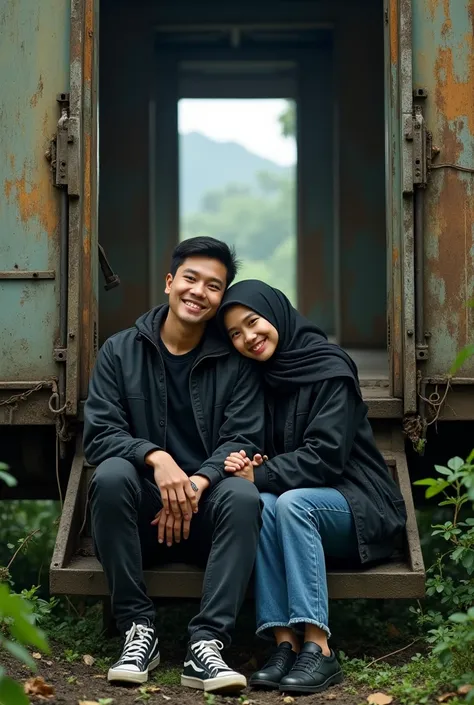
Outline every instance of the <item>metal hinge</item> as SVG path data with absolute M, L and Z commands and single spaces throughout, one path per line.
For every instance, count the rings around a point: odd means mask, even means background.
M 403 134 L 404 139 L 403 148 L 403 193 L 413 193 L 415 188 L 426 188 L 433 153 L 431 132 L 427 129 L 421 105 L 415 104 L 410 115 L 405 114 Z M 428 96 L 424 88 L 414 90 L 414 100 L 424 99 Z
M 404 131 L 405 147 L 403 151 L 403 193 L 413 193 L 414 188 L 425 188 L 428 181 L 428 175 L 431 163 L 432 151 L 432 138 L 431 133 L 427 130 L 421 106 L 415 106 L 412 115 L 405 116 L 404 127 Z
M 413 91 L 414 104 L 411 114 L 404 116 L 403 171 L 403 193 L 412 195 L 414 214 L 415 268 L 415 315 L 416 321 L 415 356 L 418 361 L 425 361 L 429 359 L 429 334 L 424 331 L 424 309 L 423 298 L 424 276 L 424 191 L 427 186 L 433 153 L 431 132 L 427 129 L 422 104 L 427 97 L 427 91 L 420 87 Z M 408 335 L 413 335 L 413 331 L 407 331 Z
M 57 101 L 60 105 L 61 115 L 57 124 L 57 131 L 50 143 L 50 147 L 45 156 L 50 161 L 53 178 L 53 184 L 58 188 L 66 188 L 69 196 L 80 196 L 79 163 L 79 130 L 78 119 L 69 116 L 69 93 L 62 93 L 57 95 Z

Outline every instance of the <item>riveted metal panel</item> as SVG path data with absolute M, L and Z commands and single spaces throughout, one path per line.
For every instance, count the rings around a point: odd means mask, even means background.
M 433 137 L 433 146 L 440 151 L 433 159 L 434 168 L 430 173 L 425 201 L 424 230 L 425 303 L 424 318 L 425 328 L 429 335 L 429 360 L 420 367 L 423 377 L 446 376 L 459 349 L 474 340 L 474 310 L 466 305 L 474 294 L 474 158 L 474 0 L 413 0 L 413 46 L 414 87 L 426 89 L 427 97 L 423 102 L 425 119 Z M 459 373 L 463 377 L 474 377 L 474 358 L 465 363 Z
M 24 0 L 4 0 L 0 11 L 0 271 L 53 271 L 57 275 L 53 278 L 20 279 L 13 277 L 0 279 L 0 380 L 6 381 L 43 379 L 57 374 L 57 366 L 53 358 L 53 350 L 58 339 L 59 313 L 59 234 L 60 212 L 59 194 L 52 185 L 50 165 L 44 156 L 60 115 L 56 94 L 69 89 L 69 2 L 65 0 L 45 0 L 35 3 Z

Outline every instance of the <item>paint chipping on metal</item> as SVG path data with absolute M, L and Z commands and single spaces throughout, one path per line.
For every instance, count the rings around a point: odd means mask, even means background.
M 474 240 L 474 180 L 472 175 L 452 168 L 442 168 L 431 172 L 427 195 L 425 218 L 425 264 L 426 326 L 431 334 L 430 359 L 425 368 L 425 374 L 445 376 L 459 350 L 472 341 L 473 311 L 465 305 L 474 294 L 474 259 L 472 255 Z M 474 167 L 474 0 L 425 0 L 424 7 L 415 2 L 415 21 L 418 26 L 415 60 L 416 84 L 424 86 L 429 93 L 426 108 L 429 128 L 433 134 L 433 143 L 440 150 L 433 163 Z M 474 375 L 474 361 L 467 361 L 463 367 L 463 375 Z M 428 20 L 432 21 L 430 32 L 422 31 Z
M 57 218 L 56 205 L 52 197 L 50 183 L 41 177 L 37 182 L 32 181 L 27 175 L 26 167 L 23 167 L 22 173 L 19 178 L 10 180 L 6 179 L 4 185 L 4 191 L 6 199 L 10 202 L 14 200 L 16 204 L 21 222 L 26 225 L 34 218 L 36 218 L 49 236 L 55 236 L 57 225 Z
M 30 100 L 30 106 L 32 107 L 36 107 L 39 101 L 43 94 L 43 90 L 44 86 L 41 74 L 38 81 L 38 85 L 37 89 L 33 95 Z
M 390 44 L 390 62 L 393 66 L 398 60 L 399 48 L 398 44 L 399 40 L 398 31 L 398 0 L 390 0 L 389 15 Z

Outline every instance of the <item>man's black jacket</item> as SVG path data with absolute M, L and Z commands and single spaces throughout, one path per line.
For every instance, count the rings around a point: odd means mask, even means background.
M 302 387 L 284 400 L 281 396 L 275 402 L 269 399 L 270 412 L 267 433 L 267 453 L 272 454 L 270 445 L 272 439 L 279 438 L 285 452 L 277 454 L 255 471 L 255 483 L 260 492 L 269 492 L 279 495 L 288 490 L 299 488 L 334 487 L 344 495 L 352 511 L 358 542 L 361 564 L 387 559 L 393 552 L 396 540 L 406 524 L 406 509 L 400 490 L 390 475 L 386 464 L 375 443 L 365 404 L 345 378 L 336 378 Z M 275 403 L 280 405 L 280 413 L 275 413 Z
M 88 397 L 85 406 L 84 448 L 87 461 L 95 466 L 112 457 L 119 457 L 129 460 L 140 471 L 150 470 L 145 463 L 145 456 L 152 450 L 166 450 L 166 418 L 167 402 L 164 366 L 157 342 L 161 325 L 168 313 L 168 305 L 162 305 L 139 317 L 134 327 L 118 333 L 107 340 L 100 350 L 90 384 Z M 264 426 L 264 399 L 259 376 L 254 363 L 235 353 L 221 336 L 212 322 L 208 326 L 198 355 L 191 371 L 189 385 L 196 424 L 208 456 L 207 460 L 195 473 L 208 478 L 211 486 L 228 476 L 224 470 L 224 460 L 230 452 L 244 449 L 251 458 L 255 452 L 263 452 Z

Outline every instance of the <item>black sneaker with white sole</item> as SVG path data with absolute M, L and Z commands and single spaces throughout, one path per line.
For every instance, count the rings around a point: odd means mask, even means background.
M 108 670 L 108 681 L 112 682 L 145 683 L 148 679 L 148 672 L 158 666 L 160 662 L 160 657 L 157 634 L 154 626 L 149 623 L 145 624 L 138 624 L 134 623 L 126 633 L 123 650 L 119 660 Z
M 247 682 L 245 677 L 232 669 L 224 662 L 220 653 L 223 648 L 222 642 L 215 640 L 203 640 L 189 644 L 181 680 L 181 685 L 210 692 L 215 691 L 233 693 L 238 693 L 246 687 Z

